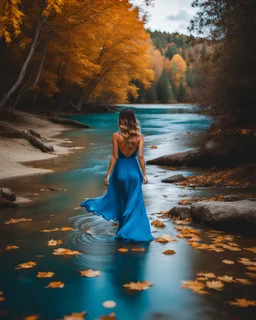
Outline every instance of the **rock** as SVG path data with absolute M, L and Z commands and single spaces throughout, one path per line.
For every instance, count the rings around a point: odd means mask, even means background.
M 224 197 L 224 201 L 232 201 L 247 200 L 256 201 L 256 198 L 252 198 L 251 195 L 240 193 L 238 193 L 236 194 L 225 195 Z
M 7 188 L 1 188 L 0 191 L 1 196 L 5 199 L 11 201 L 15 201 L 16 199 L 15 193 L 11 190 L 13 189 Z
M 215 224 L 219 224 L 227 222 L 235 221 L 239 222 L 244 221 L 250 223 L 254 227 L 256 227 L 256 206 L 255 201 L 245 200 L 238 201 L 225 202 L 213 201 L 203 201 L 192 204 L 191 208 L 191 212 L 194 217 L 203 222 L 214 225 Z
M 0 193 L 0 208 L 16 207 L 18 206 L 18 204 L 14 202 L 4 199 Z
M 18 204 L 22 204 L 33 203 L 33 200 L 32 200 L 28 198 L 17 196 L 15 203 Z
M 173 207 L 169 212 L 170 215 L 177 217 L 179 217 L 183 220 L 184 219 L 191 218 L 192 216 L 191 212 L 191 208 L 186 206 L 176 205 L 178 206 Z
M 185 177 L 181 174 L 176 174 L 178 175 L 174 175 L 160 181 L 167 183 L 173 183 L 183 181 L 185 180 Z

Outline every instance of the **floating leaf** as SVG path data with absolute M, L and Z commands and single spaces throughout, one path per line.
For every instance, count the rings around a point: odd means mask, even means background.
M 218 281 L 213 280 L 211 281 L 207 281 L 206 284 L 208 288 L 217 290 L 221 290 L 224 286 L 224 285 L 221 281 L 217 280 Z
M 251 266 L 253 267 L 250 266 L 245 268 L 249 269 L 248 270 L 252 271 L 256 271 L 256 267 Z
M 37 315 L 31 315 L 26 317 L 25 316 L 25 320 L 37 320 L 41 318 Z
M 173 242 L 177 242 L 177 240 L 170 236 L 171 235 L 165 234 L 159 237 L 154 241 L 162 243 Z
M 92 278 L 90 277 L 96 277 L 101 275 L 100 271 L 94 271 L 91 269 L 87 269 L 89 270 L 80 271 L 80 275 L 83 276 Z
M 128 249 L 126 248 L 119 248 L 118 251 L 123 253 L 128 252 Z
M 73 313 L 70 315 L 64 316 L 64 320 L 83 320 L 85 319 L 85 315 L 88 313 L 85 311 L 84 312 L 78 313 Z
M 238 283 L 240 283 L 246 285 L 252 285 L 253 283 L 247 279 L 241 278 L 236 278 L 232 281 Z
M 225 275 L 223 276 L 218 276 L 217 279 L 225 282 L 233 282 L 233 278 L 234 277 Z
M 26 269 L 35 267 L 37 264 L 37 262 L 34 262 L 30 261 L 25 263 L 20 264 L 15 268 L 17 269 Z
M 231 260 L 227 260 L 226 259 L 222 260 L 223 263 L 228 264 L 234 264 L 234 261 Z
M 244 248 L 244 250 L 250 251 L 254 253 L 256 253 L 256 247 L 247 247 L 249 248 Z
M 199 276 L 202 276 L 208 278 L 216 278 L 216 275 L 213 273 L 205 273 L 201 272 L 196 274 Z
M 162 253 L 166 255 L 172 255 L 177 253 L 173 250 L 167 250 Z
M 240 307 L 247 307 L 252 306 L 256 307 L 256 300 L 239 299 L 238 299 L 235 299 L 235 301 L 228 301 L 229 304 L 232 305 Z
M 54 252 L 51 252 L 55 255 L 76 255 L 81 253 L 78 251 L 73 251 L 69 249 L 61 248 L 57 248 L 59 249 L 54 249 Z
M 54 272 L 38 272 L 37 277 L 40 278 L 51 278 L 54 274 Z
M 135 282 L 131 282 L 128 284 L 124 284 L 123 287 L 125 287 L 131 290 L 136 290 L 138 291 L 145 290 L 149 289 L 152 285 L 152 283 L 146 280 L 142 282 L 139 281 Z
M 256 279 L 256 273 L 252 273 L 248 272 L 246 274 L 250 277 Z
M 110 300 L 106 300 L 108 301 L 103 302 L 103 306 L 106 308 L 114 308 L 116 305 L 115 301 Z
M 41 230 L 41 232 L 45 232 L 45 233 L 49 232 L 53 232 L 60 231 L 66 232 L 74 230 L 74 228 L 70 227 L 62 227 L 61 229 L 59 228 L 49 229 Z
M 100 318 L 98 319 L 103 320 L 116 320 L 116 316 L 115 313 L 111 312 L 113 313 L 108 314 L 110 315 L 106 315 L 100 316 Z
M 6 221 L 5 220 L 5 224 L 14 224 L 22 222 L 30 222 L 33 220 L 30 218 L 21 218 L 17 219 L 11 218 L 10 220 Z
M 155 221 L 151 222 L 151 226 L 152 225 L 158 228 L 164 228 L 165 226 L 165 225 L 162 221 L 158 220 L 153 220 Z
M 132 248 L 132 251 L 137 252 L 144 252 L 147 250 L 144 248 Z
M 7 245 L 5 249 L 8 250 L 14 250 L 19 249 L 19 247 L 15 245 Z
M 159 148 L 157 146 L 153 145 L 149 147 L 153 149 Z
M 57 282 L 51 282 L 44 288 L 63 288 L 64 287 L 64 283 L 60 281 L 55 281 Z
M 54 240 L 52 239 L 48 241 L 48 246 L 54 246 L 58 245 L 63 244 L 62 240 Z
M 240 258 L 239 257 L 238 262 L 243 264 L 247 266 L 256 266 L 256 262 L 254 262 L 247 258 Z
M 206 288 L 204 287 L 206 286 L 202 283 L 197 281 L 189 280 L 187 281 L 182 281 L 183 286 L 182 284 L 181 288 L 185 288 L 190 289 L 194 292 L 200 294 L 208 294 L 210 293 L 202 289 Z

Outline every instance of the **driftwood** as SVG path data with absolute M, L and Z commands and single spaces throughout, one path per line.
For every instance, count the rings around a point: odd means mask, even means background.
M 89 126 L 81 122 L 74 120 L 66 118 L 62 118 L 55 116 L 51 116 L 53 117 L 48 117 L 48 120 L 54 123 L 56 123 L 61 124 L 74 126 L 84 128 L 90 128 Z
M 44 152 L 50 152 L 54 151 L 54 150 L 53 146 L 48 144 L 48 143 L 42 141 L 40 135 L 33 130 L 32 129 L 26 130 L 19 130 L 15 128 L 2 124 L 0 124 L 0 136 L 12 138 L 21 138 L 27 140 L 31 145 Z

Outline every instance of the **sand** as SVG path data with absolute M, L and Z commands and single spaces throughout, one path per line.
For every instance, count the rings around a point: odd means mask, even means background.
M 18 116 L 11 120 L 6 120 L 2 122 L 18 129 L 32 129 L 36 131 L 54 147 L 54 152 L 50 153 L 45 153 L 34 147 L 27 141 L 23 139 L 15 139 L 0 137 L 0 179 L 37 174 L 41 174 L 49 172 L 52 172 L 52 170 L 40 168 L 33 168 L 30 164 L 25 162 L 49 159 L 60 155 L 69 153 L 71 152 L 68 147 L 58 146 L 67 140 L 53 137 L 65 130 L 69 130 L 71 129 L 60 124 L 55 124 L 48 121 L 45 118 L 19 111 L 14 113 Z

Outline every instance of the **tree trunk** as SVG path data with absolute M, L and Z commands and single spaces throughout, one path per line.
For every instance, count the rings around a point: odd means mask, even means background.
M 34 53 L 40 34 L 43 24 L 46 22 L 47 18 L 42 19 L 44 20 L 39 19 L 42 18 L 39 16 L 36 28 L 36 32 L 30 49 L 27 57 L 24 62 L 19 75 L 15 83 L 7 93 L 5 94 L 0 102 L 0 108 L 4 107 L 10 98 L 16 91 L 22 82 L 25 76 L 29 62 L 30 62 Z

